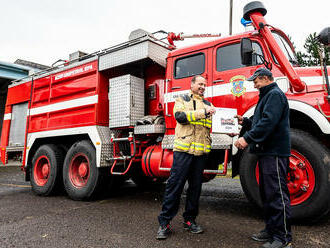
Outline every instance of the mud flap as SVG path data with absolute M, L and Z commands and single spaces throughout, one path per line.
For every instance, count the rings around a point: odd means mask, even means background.
M 235 155 L 231 155 L 232 169 L 232 178 L 233 178 L 238 175 L 239 175 L 239 167 L 241 158 L 243 151 L 244 150 L 238 150 L 238 151 Z
M 26 183 L 28 181 L 30 181 L 30 174 L 31 164 L 30 166 L 26 164 L 22 169 L 25 175 L 25 179 Z
M 240 162 L 242 155 L 244 151 L 245 150 L 238 149 L 238 152 L 234 155 L 231 156 L 232 168 L 232 178 L 233 178 L 238 175 L 239 175 L 239 170 Z M 241 130 L 240 131 L 239 137 L 242 137 L 247 130 L 247 128 L 243 126 Z M 248 149 L 250 148 L 245 148 Z

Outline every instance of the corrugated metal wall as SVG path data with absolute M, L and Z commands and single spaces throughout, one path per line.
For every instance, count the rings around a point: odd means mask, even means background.
M 19 79 L 27 76 L 31 67 L 28 67 L 23 65 L 11 63 L 0 61 L 0 139 L 1 137 L 3 122 L 3 120 L 5 107 L 9 83 L 13 80 Z

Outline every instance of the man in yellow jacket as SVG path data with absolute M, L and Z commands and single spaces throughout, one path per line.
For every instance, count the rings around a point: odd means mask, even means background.
M 191 84 L 191 89 L 190 93 L 179 97 L 176 100 L 173 112 L 177 123 L 175 132 L 173 163 L 170 177 L 167 182 L 163 203 L 162 210 L 158 218 L 160 226 L 157 235 L 157 239 L 166 239 L 171 232 L 170 222 L 178 212 L 181 195 L 186 181 L 188 180 L 188 185 L 185 209 L 183 214 L 184 222 L 184 228 L 195 234 L 204 232 L 202 227 L 197 224 L 195 220 L 198 214 L 200 193 L 201 193 L 203 171 L 206 160 L 206 154 L 211 151 L 211 144 L 210 131 L 212 123 L 211 116 L 215 113 L 215 109 L 212 104 L 204 99 L 204 95 L 206 84 L 206 79 L 199 75 L 192 77 Z

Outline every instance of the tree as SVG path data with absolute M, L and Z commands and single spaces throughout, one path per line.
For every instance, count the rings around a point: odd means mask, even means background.
M 305 42 L 304 47 L 307 52 L 308 53 L 300 52 L 302 51 L 297 51 L 296 56 L 297 54 L 298 63 L 302 66 L 312 66 L 321 65 L 320 61 L 319 50 L 321 45 L 320 44 L 316 39 L 317 34 L 315 32 L 307 36 Z M 330 59 L 329 52 L 326 47 L 325 50 L 325 60 L 327 65 L 330 65 Z

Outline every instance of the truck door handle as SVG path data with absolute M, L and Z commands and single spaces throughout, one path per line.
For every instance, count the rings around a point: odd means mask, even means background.
M 214 84 L 222 82 L 224 82 L 224 80 L 220 79 L 213 81 Z
M 176 87 L 172 87 L 171 90 L 180 89 L 182 88 L 179 86 Z

